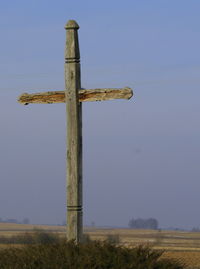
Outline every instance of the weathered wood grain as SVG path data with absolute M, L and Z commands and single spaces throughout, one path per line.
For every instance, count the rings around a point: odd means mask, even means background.
M 113 89 L 109 88 L 103 89 L 93 89 L 87 90 L 81 88 L 80 63 L 80 57 L 78 37 L 78 32 L 79 26 L 75 21 L 71 20 L 65 26 L 67 38 L 66 38 L 65 61 L 65 91 L 57 91 L 29 94 L 27 93 L 23 94 L 18 98 L 18 102 L 22 104 L 37 103 L 41 104 L 62 103 L 66 103 L 67 121 L 67 154 L 66 158 L 67 166 L 67 236 L 68 240 L 74 240 L 79 243 L 82 239 L 82 231 L 83 227 L 82 220 L 82 102 L 89 101 L 100 101 L 116 99 L 130 99 L 133 94 L 132 90 L 128 87 L 119 89 Z
M 69 20 L 65 27 L 66 31 L 66 40 L 65 63 L 65 95 L 67 99 L 67 104 L 66 108 L 67 116 L 67 240 L 75 240 L 76 242 L 80 242 L 82 238 L 82 169 L 82 105 L 79 101 L 79 89 L 81 88 L 80 69 L 80 58 L 78 38 L 78 33 L 77 31 L 79 27 L 75 21 Z
M 104 89 L 93 89 L 85 90 L 87 89 L 82 89 L 78 91 L 79 97 L 79 102 L 94 101 L 101 101 L 117 99 L 130 99 L 133 95 L 133 93 L 131 89 L 127 87 L 119 89 L 106 88 Z M 64 91 L 48 91 L 50 92 L 36 93 L 31 94 L 25 93 L 19 96 L 18 101 L 20 103 L 26 105 L 30 103 L 47 104 L 58 103 L 62 103 L 67 102 L 67 96 L 66 96 Z

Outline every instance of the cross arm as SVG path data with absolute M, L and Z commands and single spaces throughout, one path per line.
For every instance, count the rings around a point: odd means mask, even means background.
M 112 88 L 98 89 L 92 89 L 88 90 L 84 89 L 79 90 L 79 100 L 80 102 L 91 101 L 100 101 L 118 99 L 129 99 L 133 96 L 133 92 L 132 91 L 129 87 L 125 87 L 125 88 L 118 89 Z M 26 105 L 30 103 L 46 104 L 57 103 L 63 103 L 67 101 L 66 99 L 65 92 L 63 91 L 49 91 L 47 92 L 39 93 L 35 93 L 31 94 L 25 93 L 19 96 L 18 101 L 20 103 Z

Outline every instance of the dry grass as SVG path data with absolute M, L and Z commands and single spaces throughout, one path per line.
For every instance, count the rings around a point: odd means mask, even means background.
M 191 268 L 193 269 L 200 268 L 200 233 L 185 232 L 177 231 L 163 231 L 143 230 L 121 229 L 113 229 L 91 228 L 86 227 L 84 230 L 85 233 L 89 235 L 92 240 L 104 240 L 108 238 L 108 235 L 117 235 L 120 241 L 120 245 L 124 245 L 128 247 L 131 247 L 142 244 L 148 244 L 156 249 L 162 249 L 166 250 L 162 257 L 168 257 L 177 259 L 183 262 L 187 265 L 187 268 Z M 34 225 L 11 224 L 5 223 L 0 223 L 0 236 L 8 236 L 8 237 L 21 234 L 25 232 L 32 232 L 35 228 L 44 230 L 50 232 L 55 232 L 61 235 L 65 235 L 65 226 L 52 226 L 42 225 L 38 226 Z M 7 246 L 1 244 L 0 248 Z
M 22 232 L 31 231 L 36 228 L 39 229 L 43 229 L 47 231 L 61 232 L 65 232 L 65 227 L 63 226 L 44 225 L 38 225 L 24 224 L 6 223 L 0 223 L 0 233 L 5 232 Z
M 87 229 L 86 227 L 85 231 L 90 235 L 91 239 L 102 240 L 106 239 L 107 234 L 119 234 L 121 244 L 128 246 L 132 246 L 138 244 L 149 244 L 156 248 L 160 248 L 170 250 L 195 250 L 200 251 L 200 233 L 185 232 L 175 231 L 168 231 L 146 230 L 120 229 Z
M 185 264 L 186 268 L 189 269 L 196 269 L 200 268 L 200 252 L 196 251 L 168 251 L 170 252 L 166 252 L 161 256 L 164 258 L 168 258 L 173 259 L 177 261 L 180 261 Z

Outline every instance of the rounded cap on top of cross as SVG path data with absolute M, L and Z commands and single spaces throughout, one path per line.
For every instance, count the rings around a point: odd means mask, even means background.
M 65 28 L 66 29 L 79 29 L 79 27 L 78 23 L 74 20 L 70 20 L 66 23 Z

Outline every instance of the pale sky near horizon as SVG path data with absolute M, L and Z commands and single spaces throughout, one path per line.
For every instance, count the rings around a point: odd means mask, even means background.
M 27 216 L 33 223 L 46 223 L 51 224 L 62 223 L 65 218 L 65 183 L 66 121 L 65 104 L 20 106 L 17 102 L 17 97 L 24 92 L 36 92 L 42 90 L 62 90 L 64 86 L 64 57 L 65 35 L 64 24 L 70 19 L 75 19 L 80 26 L 79 35 L 81 58 L 82 88 L 118 87 L 129 86 L 134 90 L 134 96 L 130 101 L 118 100 L 83 104 L 84 172 L 84 224 L 89 225 L 94 221 L 96 225 L 127 226 L 130 218 L 157 218 L 161 227 L 165 228 L 170 226 L 184 228 L 200 227 L 199 205 L 200 201 L 200 133 L 199 118 L 200 108 L 199 104 L 200 96 L 200 37 L 199 33 L 200 21 L 200 1 L 172 0 L 124 0 L 78 1 L 58 0 L 24 0 L 12 1 L 0 0 L 0 31 L 1 35 L 0 58 L 0 127 L 1 131 L 0 148 L 0 217 L 22 219 Z

